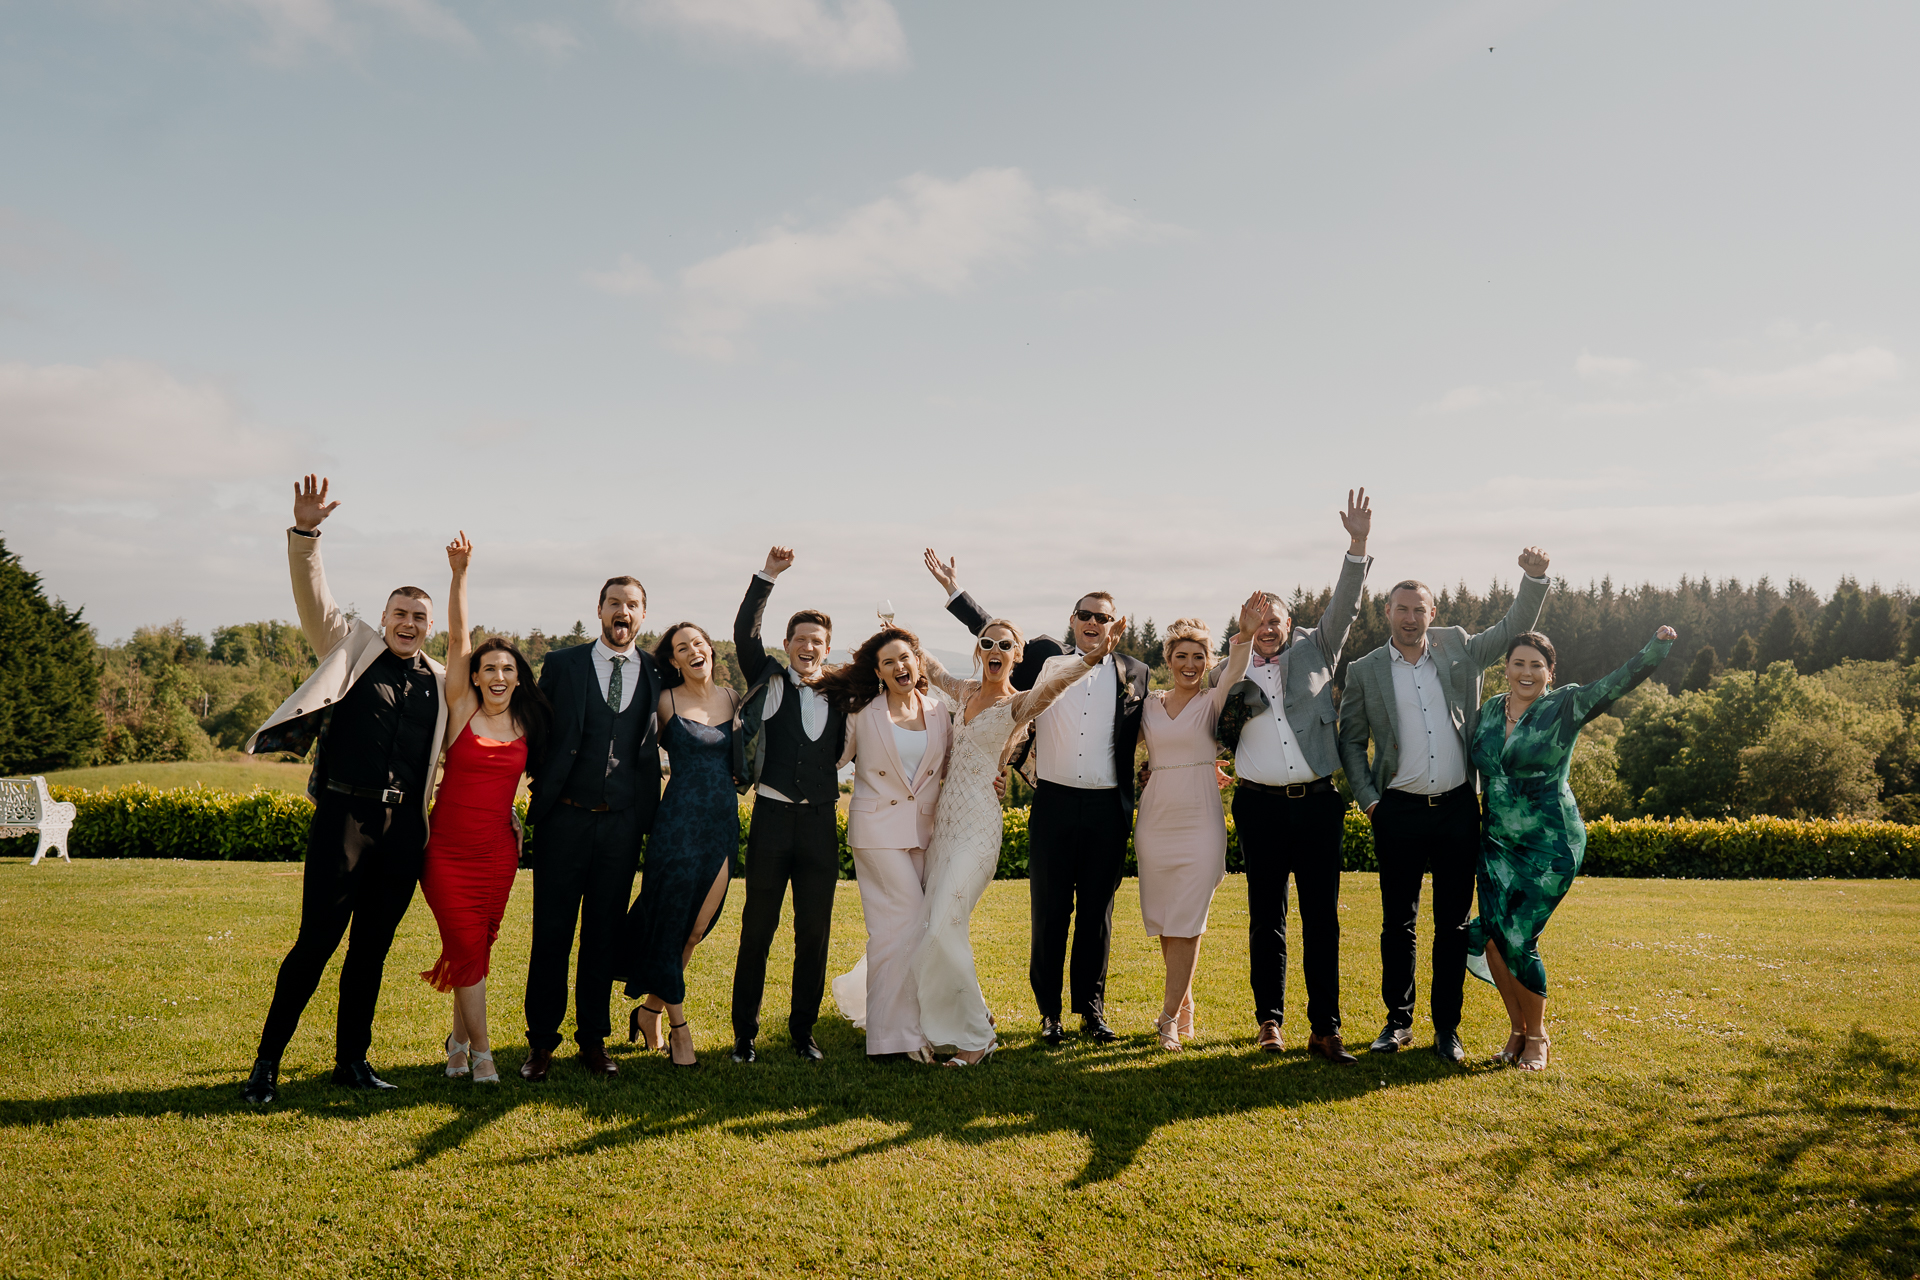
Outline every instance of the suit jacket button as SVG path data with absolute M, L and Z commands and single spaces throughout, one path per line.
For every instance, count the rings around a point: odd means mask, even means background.
M 889 800 L 890 805 L 897 805 L 897 800 Z
M 882 777 L 886 776 L 886 771 L 882 770 L 878 772 L 878 776 L 882 776 Z

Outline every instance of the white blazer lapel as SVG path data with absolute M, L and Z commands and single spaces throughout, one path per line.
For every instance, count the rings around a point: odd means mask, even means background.
M 886 694 L 882 692 L 863 712 L 869 723 L 861 727 L 860 732 L 863 740 L 862 749 L 877 749 L 885 767 L 881 772 L 892 771 L 888 775 L 899 779 L 911 791 L 911 781 L 905 776 L 893 737 L 893 724 L 887 708 Z
M 927 726 L 926 750 L 919 769 L 912 783 L 912 789 L 916 795 L 926 783 L 941 772 L 946 756 L 949 718 L 942 705 L 932 698 L 920 695 L 923 721 Z

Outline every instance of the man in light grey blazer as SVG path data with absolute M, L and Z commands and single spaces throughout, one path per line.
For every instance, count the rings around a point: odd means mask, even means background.
M 1249 670 L 1223 701 L 1218 731 L 1221 743 L 1234 750 L 1236 784 L 1232 808 L 1247 877 L 1251 982 L 1260 1049 L 1281 1052 L 1286 970 L 1287 881 L 1291 875 L 1299 890 L 1310 1053 L 1344 1066 L 1357 1061 L 1343 1046 L 1340 1031 L 1337 915 L 1346 802 L 1329 777 L 1340 767 L 1332 679 L 1356 613 L 1371 560 L 1365 552 L 1372 519 L 1364 489 L 1350 495 L 1342 521 L 1351 542 L 1328 604 L 1316 627 L 1295 632 L 1284 602 L 1270 592 L 1268 612 L 1254 634 Z
M 1502 657 L 1510 637 L 1533 628 L 1548 590 L 1546 553 L 1529 546 L 1517 560 L 1526 575 L 1507 614 L 1493 627 L 1471 636 L 1464 628 L 1434 626 L 1434 596 L 1426 584 L 1410 579 L 1396 583 L 1387 596 L 1389 643 L 1349 664 L 1340 701 L 1339 745 L 1351 792 L 1372 823 L 1382 905 L 1382 994 L 1388 1020 L 1370 1050 L 1390 1053 L 1411 1045 L 1415 995 L 1416 925 L 1423 874 L 1432 871 L 1434 928 L 1430 1004 L 1437 1055 L 1447 1062 L 1463 1063 L 1465 1054 L 1457 1033 L 1462 1007 L 1468 923 L 1473 898 L 1480 829 L 1478 782 L 1470 757 L 1486 666 Z

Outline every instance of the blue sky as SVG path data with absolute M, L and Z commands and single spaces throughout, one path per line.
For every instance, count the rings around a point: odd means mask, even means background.
M 1136 616 L 1224 618 L 1249 589 L 1330 581 L 1343 539 L 1333 513 L 1352 484 L 1376 497 L 1376 580 L 1512 578 L 1518 547 L 1541 542 L 1565 576 L 1670 582 L 1683 573 L 1911 582 L 1920 504 L 1915 141 L 1920 10 L 1893 4 L 926 4 L 887 0 L 75 0 L 0 6 L 0 537 L 111 638 L 179 615 L 195 628 L 291 612 L 279 542 L 293 476 L 323 470 L 344 502 L 326 543 L 337 595 L 370 608 L 397 581 L 444 586 L 443 542 L 459 527 L 476 540 L 475 610 L 495 627 L 569 626 L 610 573 L 642 575 L 654 615 L 723 626 L 771 540 L 802 553 L 775 602 L 828 608 L 855 639 L 882 597 L 943 646 L 962 639 L 918 562 L 923 545 L 959 555 L 962 583 L 1034 629 L 1051 629 L 1079 591 L 1104 585 Z

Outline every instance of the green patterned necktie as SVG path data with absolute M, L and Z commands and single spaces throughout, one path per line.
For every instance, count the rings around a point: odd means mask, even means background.
M 613 713 L 617 715 L 621 709 L 623 687 L 622 668 L 626 658 L 614 654 L 610 659 L 612 666 L 607 695 L 608 704 Z

